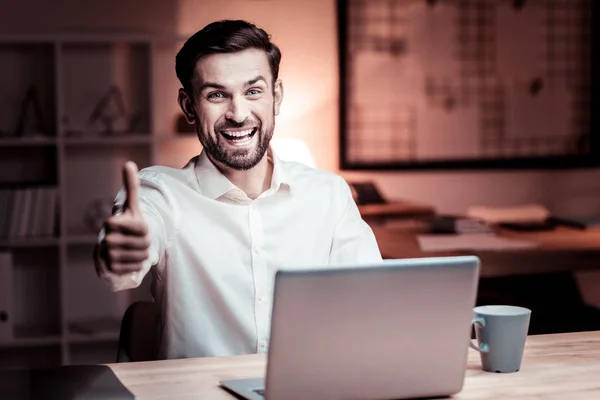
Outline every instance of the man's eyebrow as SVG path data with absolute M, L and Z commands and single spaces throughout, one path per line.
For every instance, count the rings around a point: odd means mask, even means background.
M 225 86 L 222 85 L 217 83 L 209 82 L 203 82 L 198 89 L 199 92 L 201 92 L 208 88 L 218 89 L 221 90 L 225 90 Z
M 266 79 L 261 75 L 259 75 L 253 79 L 249 80 L 244 84 L 247 86 L 249 86 L 253 85 L 262 80 L 263 82 L 267 83 Z
M 216 89 L 220 90 L 224 90 L 227 88 L 226 87 L 220 84 L 213 82 L 204 82 L 199 86 L 198 91 L 201 92 L 208 88 Z M 255 84 L 260 81 L 267 83 L 266 79 L 261 75 L 258 76 L 245 82 L 245 86 L 250 86 Z

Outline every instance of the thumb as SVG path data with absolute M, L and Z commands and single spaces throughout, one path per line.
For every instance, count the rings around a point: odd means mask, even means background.
M 126 195 L 124 207 L 124 211 L 129 210 L 132 214 L 136 215 L 140 213 L 139 200 L 139 191 L 140 183 L 138 175 L 138 167 L 133 161 L 129 161 L 125 163 L 123 170 L 123 181 L 126 193 Z

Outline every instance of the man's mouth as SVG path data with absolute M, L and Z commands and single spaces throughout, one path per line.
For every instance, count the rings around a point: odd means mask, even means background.
M 257 128 L 250 128 L 252 129 L 238 130 L 224 130 L 220 131 L 221 135 L 228 141 L 234 144 L 239 145 L 245 144 L 251 141 L 252 137 L 256 134 Z

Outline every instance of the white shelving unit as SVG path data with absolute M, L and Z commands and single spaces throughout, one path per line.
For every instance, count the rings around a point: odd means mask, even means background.
M 128 305 L 137 300 L 151 298 L 147 282 L 135 290 L 113 293 L 96 275 L 91 256 L 97 233 L 87 217 L 95 201 L 111 202 L 121 184 L 121 167 L 126 160 L 134 160 L 140 168 L 152 165 L 182 166 L 201 149 L 197 138 L 174 133 L 178 107 L 176 101 L 178 85 L 174 68 L 175 55 L 182 41 L 177 38 L 160 38 L 135 35 L 13 35 L 0 37 L 0 191 L 43 187 L 55 189 L 57 196 L 57 217 L 53 234 L 37 235 L 24 234 L 0 237 L 0 252 L 10 252 L 12 259 L 12 282 L 0 286 L 12 292 L 12 306 L 8 313 L 13 337 L 0 343 L 0 367 L 30 367 L 109 362 L 115 361 L 121 318 Z M 122 127 L 123 133 L 106 134 L 103 124 L 90 118 L 101 100 L 112 88 L 118 86 L 126 116 L 114 125 Z M 47 128 L 43 135 L 14 134 L 26 91 L 31 86 L 37 90 L 41 114 Z M 120 107 L 113 96 L 106 110 L 111 112 Z M 15 213 L 15 204 L 9 202 L 1 212 Z M 29 114 L 28 122 L 36 121 Z

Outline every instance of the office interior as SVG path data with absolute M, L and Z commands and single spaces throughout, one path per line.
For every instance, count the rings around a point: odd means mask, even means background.
M 174 57 L 185 38 L 216 19 L 245 19 L 266 29 L 283 52 L 280 74 L 286 92 L 273 139 L 284 155 L 343 176 L 355 189 L 356 199 L 382 245 L 383 257 L 435 256 L 415 234 L 407 253 L 384 230 L 403 230 L 432 235 L 434 222 L 451 224 L 436 234 L 451 239 L 462 234 L 491 235 L 480 226 L 498 228 L 495 223 L 475 225 L 476 232 L 460 232 L 456 221 L 519 217 L 513 225 L 504 227 L 512 240 L 484 253 L 500 257 L 494 273 L 481 277 L 478 304 L 516 304 L 533 309 L 530 334 L 600 330 L 600 207 L 600 150 L 594 110 L 591 1 L 553 1 L 553 22 L 543 18 L 548 1 L 462 1 L 458 11 L 453 1 L 217 0 L 107 0 L 100 2 L 24 0 L 3 5 L 0 12 L 0 207 L 0 267 L 0 368 L 22 368 L 115 362 L 123 314 L 132 303 L 151 300 L 148 279 L 136 290 L 114 293 L 96 277 L 91 254 L 102 221 L 121 182 L 120 168 L 127 159 L 135 160 L 141 168 L 155 164 L 180 167 L 201 150 L 197 139 L 182 120 L 178 107 Z M 535 248 L 537 235 L 548 235 L 559 232 L 558 244 L 548 239 L 549 252 Z M 451 43 L 462 43 L 446 34 L 449 28 L 466 43 L 449 48 Z M 504 145 L 486 147 L 485 138 Z M 442 245 L 429 236 L 429 246 Z M 525 258 L 514 256 L 520 251 L 529 252 Z M 508 273 L 499 273 L 507 262 Z

